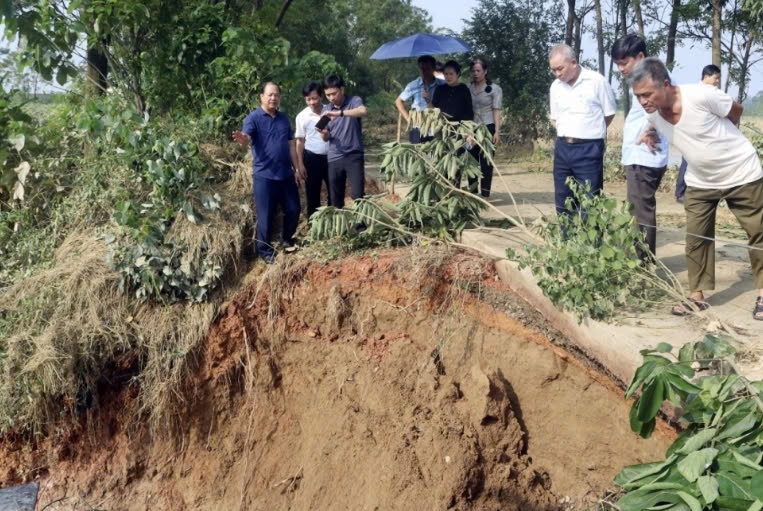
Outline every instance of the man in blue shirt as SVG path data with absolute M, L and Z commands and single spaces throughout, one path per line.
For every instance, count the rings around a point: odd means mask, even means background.
M 434 77 L 436 61 L 431 55 L 425 55 L 418 58 L 418 65 L 420 72 L 420 77 L 408 83 L 395 102 L 396 107 L 407 123 L 409 120 L 409 113 L 406 108 L 405 103 L 410 100 L 412 102 L 411 109 L 420 112 L 426 111 L 433 98 L 435 89 L 440 85 L 444 84 L 445 80 Z M 422 141 L 419 127 L 414 125 L 409 132 L 409 141 L 412 143 L 418 143 Z
M 669 144 L 663 135 L 655 134 L 659 139 L 658 146 L 651 148 L 641 140 L 641 136 L 651 125 L 644 109 L 632 94 L 631 99 L 631 108 L 626 117 L 623 130 L 622 162 L 625 167 L 627 184 L 627 199 L 633 206 L 633 213 L 643 234 L 650 252 L 640 251 L 642 259 L 653 257 L 656 250 L 656 192 L 667 168 Z M 614 42 L 611 49 L 611 56 L 618 69 L 627 80 L 636 64 L 647 56 L 645 41 L 638 34 L 628 34 Z
M 299 219 L 300 205 L 298 186 L 305 178 L 298 164 L 292 132 L 288 118 L 278 110 L 281 95 L 279 86 L 272 82 L 267 82 L 260 95 L 261 106 L 252 112 L 245 118 L 242 130 L 233 132 L 233 140 L 244 146 L 251 145 L 253 157 L 253 191 L 257 223 L 255 239 L 259 255 L 270 265 L 275 261 L 275 251 L 271 243 L 271 223 L 277 206 L 281 208 L 284 216 L 281 242 L 287 252 L 296 249 L 294 237 Z
M 330 205 L 341 209 L 344 205 L 346 180 L 350 182 L 352 200 L 364 197 L 365 176 L 364 171 L 364 149 L 362 135 L 362 119 L 368 112 L 360 96 L 345 96 L 343 78 L 333 75 L 326 78 L 323 83 L 324 93 L 330 102 L 323 113 L 331 119 L 326 129 L 321 131 L 324 140 L 329 141 L 328 160 L 328 170 Z

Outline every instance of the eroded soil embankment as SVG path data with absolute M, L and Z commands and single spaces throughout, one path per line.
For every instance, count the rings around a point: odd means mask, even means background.
M 90 426 L 73 434 L 68 444 L 10 451 L 7 443 L 3 455 L 14 467 L 0 472 L 2 483 L 17 482 L 31 474 L 42 474 L 42 505 L 51 510 L 86 509 L 119 510 L 307 510 L 440 509 L 561 510 L 560 498 L 570 496 L 577 509 L 610 486 L 612 477 L 624 465 L 656 459 L 665 451 L 666 439 L 640 440 L 628 430 L 628 404 L 610 383 L 548 341 L 543 319 L 497 281 L 491 263 L 476 257 L 433 249 L 426 251 L 394 251 L 324 264 L 304 261 L 271 268 L 260 283 L 245 290 L 223 309 L 184 393 L 187 405 L 180 416 L 181 433 L 174 441 L 150 436 L 140 426 L 128 428 L 135 406 L 127 391 L 118 393 Z

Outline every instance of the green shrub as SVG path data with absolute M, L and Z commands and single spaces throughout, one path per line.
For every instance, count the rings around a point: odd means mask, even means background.
M 543 244 L 525 246 L 526 253 L 519 255 L 511 248 L 507 253 L 508 257 L 519 261 L 520 268 L 529 268 L 546 296 L 556 305 L 575 314 L 581 320 L 586 317 L 603 320 L 615 317 L 624 309 L 632 310 L 653 302 L 663 296 L 668 286 L 655 275 L 655 265 L 650 262 L 641 262 L 638 250 L 648 250 L 627 203 L 602 195 L 591 196 L 590 191 L 571 179 L 568 182 L 574 194 L 565 204 L 569 210 L 579 212 L 572 215 L 558 215 L 558 222 L 547 223 L 542 229 Z

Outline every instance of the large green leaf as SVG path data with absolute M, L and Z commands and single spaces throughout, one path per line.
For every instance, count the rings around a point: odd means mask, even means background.
M 695 482 L 710 466 L 718 454 L 718 450 L 714 448 L 705 448 L 691 453 L 683 459 L 678 462 L 678 471 L 690 482 Z
M 755 498 L 751 491 L 750 484 L 750 479 L 743 479 L 729 472 L 718 472 L 716 475 L 719 485 L 721 495 L 741 499 L 746 499 L 752 502 Z
M 754 497 L 760 501 L 763 501 L 763 469 L 754 475 L 750 481 L 750 492 Z
M 699 477 L 697 480 L 697 485 L 706 504 L 712 504 L 719 496 L 719 486 L 717 481 L 712 475 L 705 475 Z
M 714 428 L 707 428 L 709 429 L 702 430 L 691 436 L 687 439 L 682 448 L 676 451 L 679 454 L 689 454 L 701 448 L 715 437 L 717 430 Z
M 664 399 L 665 392 L 664 385 L 664 381 L 662 377 L 655 377 L 652 381 L 647 384 L 637 403 L 638 409 L 638 419 L 643 422 L 649 421 L 654 418 L 661 407 Z
M 649 463 L 629 466 L 622 469 L 614 479 L 614 482 L 621 487 L 628 490 L 637 488 L 655 480 L 664 469 L 675 460 L 675 457 L 669 457 L 666 461 Z

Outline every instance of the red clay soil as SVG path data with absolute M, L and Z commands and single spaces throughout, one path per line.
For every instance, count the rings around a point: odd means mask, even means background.
M 135 389 L 114 389 L 109 404 L 58 436 L 31 445 L 7 436 L 0 445 L 0 486 L 40 478 L 41 506 L 48 510 L 439 510 L 539 510 L 584 509 L 607 489 L 621 466 L 661 458 L 669 439 L 641 440 L 628 430 L 628 406 L 618 388 L 560 347 L 564 338 L 497 280 L 490 260 L 433 248 L 389 251 L 326 263 L 297 259 L 268 269 L 269 274 L 224 306 L 182 394 L 185 398 L 175 433 L 151 436 L 135 415 Z

